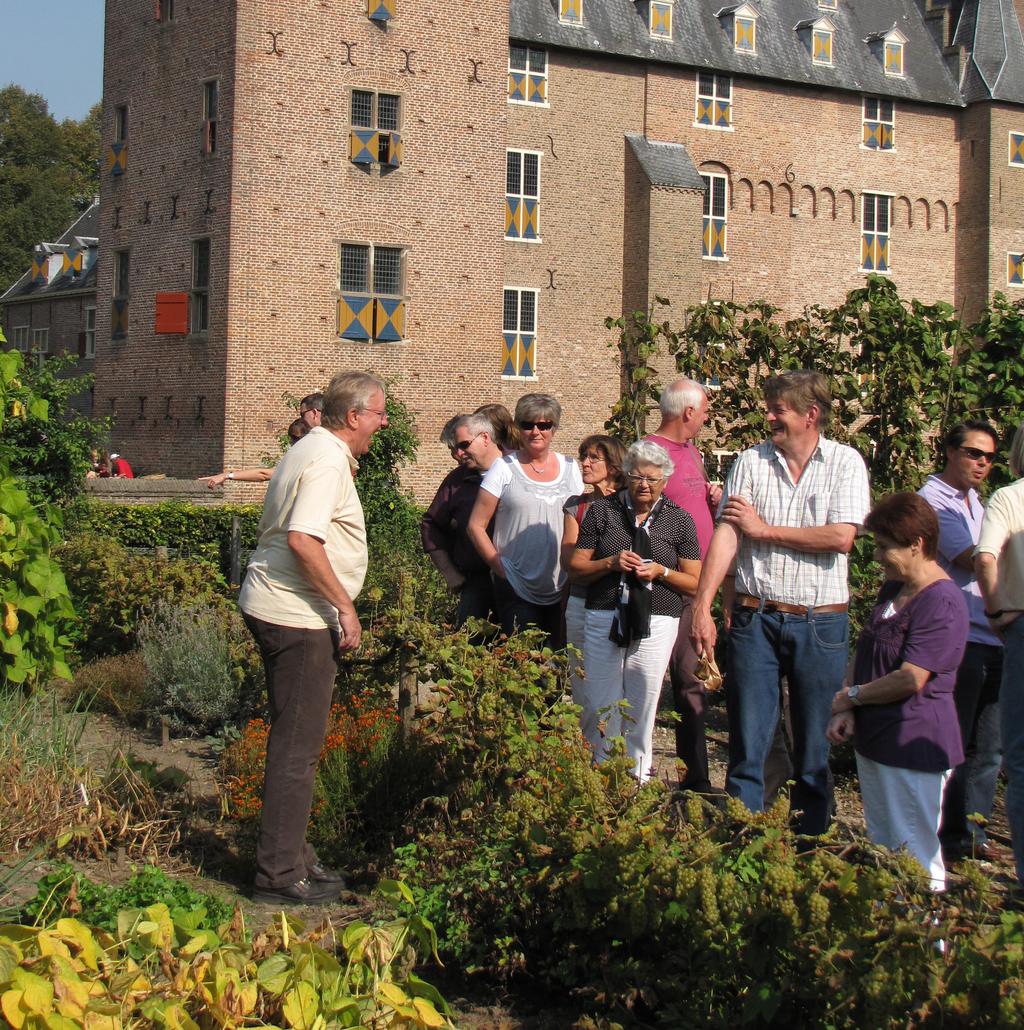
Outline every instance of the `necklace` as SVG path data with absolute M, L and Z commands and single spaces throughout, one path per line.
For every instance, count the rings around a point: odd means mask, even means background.
M 540 467 L 538 468 L 534 461 L 530 460 L 526 462 L 534 471 L 538 475 L 545 473 L 548 461 L 548 457 L 545 457 Z

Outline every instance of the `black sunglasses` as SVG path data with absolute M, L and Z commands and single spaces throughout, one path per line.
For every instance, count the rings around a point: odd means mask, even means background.
M 965 453 L 970 458 L 976 460 L 983 460 L 989 464 L 993 464 L 996 458 L 996 452 L 990 452 L 982 450 L 978 448 L 960 445 L 959 449 Z
M 554 428 L 554 422 L 549 420 L 534 421 L 522 420 L 517 423 L 519 428 L 525 431 L 529 431 L 535 428 L 541 431 L 547 431 Z
M 458 451 L 467 451 L 471 445 L 481 434 L 479 433 L 469 439 L 464 441 L 456 441 L 453 448 Z

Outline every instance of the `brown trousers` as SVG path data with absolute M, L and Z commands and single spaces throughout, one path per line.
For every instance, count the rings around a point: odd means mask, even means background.
M 245 615 L 245 621 L 259 647 L 265 668 L 271 724 L 267 747 L 261 821 L 256 850 L 255 886 L 269 888 L 286 887 L 305 878 L 308 866 L 318 861 L 315 852 L 305 839 L 313 796 L 316 767 L 326 733 L 335 679 L 338 636 L 333 630 L 298 629 L 276 625 Z
M 705 793 L 711 788 L 706 739 L 706 693 L 703 683 L 694 675 L 698 660 L 689 637 L 692 620 L 692 600 L 684 596 L 684 604 L 676 641 L 670 662 L 669 670 L 675 710 L 680 717 L 675 726 L 676 756 L 686 764 L 686 772 L 680 787 Z

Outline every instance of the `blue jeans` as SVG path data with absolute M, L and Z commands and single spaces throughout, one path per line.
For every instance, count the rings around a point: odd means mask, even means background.
M 729 638 L 729 656 L 726 694 L 729 720 L 729 767 L 725 789 L 755 813 L 765 807 L 764 769 L 779 718 L 780 683 L 783 676 L 787 678 L 793 738 L 794 785 L 791 795 L 791 807 L 798 814 L 794 822 L 797 833 L 816 834 L 826 832 L 831 820 L 831 794 L 828 764 L 829 746 L 825 733 L 830 718 L 833 696 L 842 685 L 848 654 L 848 616 L 847 612 L 799 615 L 735 608 Z
M 1004 630 L 1004 661 L 1000 697 L 1001 727 L 1004 765 L 1008 780 L 1005 799 L 1008 820 L 1010 828 L 1018 881 L 1024 886 L 1024 615 L 1021 615 Z

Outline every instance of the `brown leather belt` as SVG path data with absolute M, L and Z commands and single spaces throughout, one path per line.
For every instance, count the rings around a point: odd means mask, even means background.
M 815 607 L 797 605 L 783 602 L 765 601 L 751 595 L 740 593 L 736 595 L 736 604 L 743 608 L 760 610 L 766 613 L 782 612 L 781 613 L 798 615 L 839 613 L 848 611 L 849 603 L 841 603 L 822 605 Z

